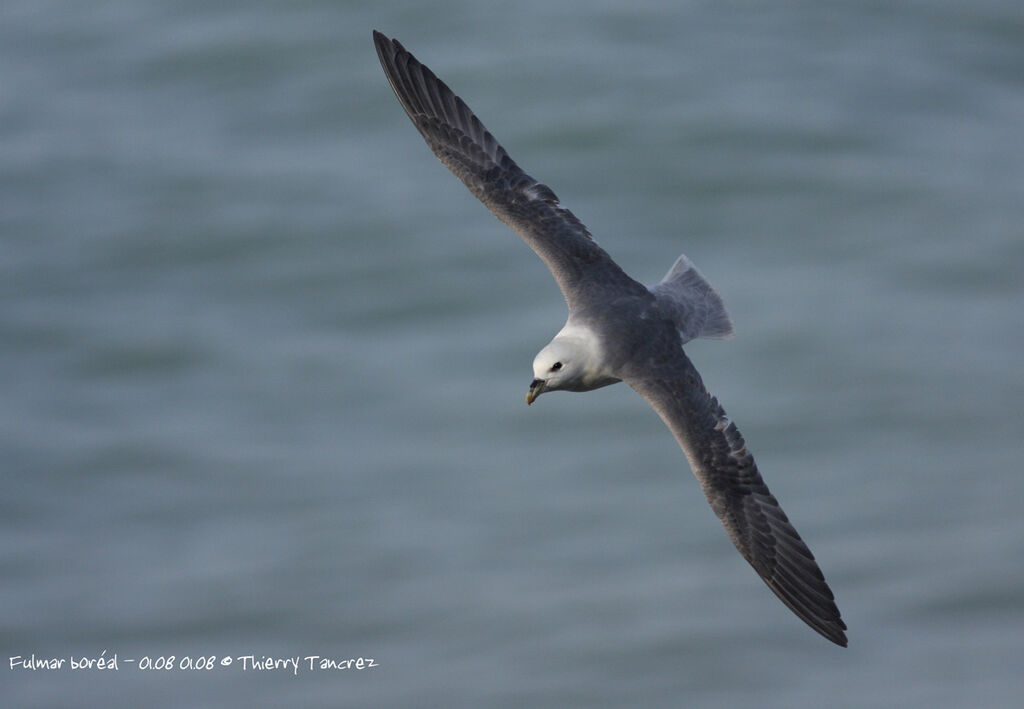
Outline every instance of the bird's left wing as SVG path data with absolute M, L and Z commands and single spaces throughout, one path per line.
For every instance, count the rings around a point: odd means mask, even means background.
M 765 483 L 739 431 L 715 398 L 707 392 L 698 373 L 689 358 L 676 345 L 671 367 L 654 368 L 650 373 L 635 371 L 622 378 L 646 399 L 661 417 L 680 443 L 712 508 L 724 525 L 735 546 L 779 599 L 813 629 L 836 644 L 846 647 L 845 624 L 835 603 L 833 594 L 811 552 L 792 525 Z

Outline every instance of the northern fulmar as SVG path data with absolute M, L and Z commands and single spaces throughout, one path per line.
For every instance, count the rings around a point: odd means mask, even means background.
M 516 164 L 465 103 L 397 41 L 374 30 L 373 37 L 381 65 L 401 105 L 436 156 L 503 222 L 519 234 L 549 267 L 569 307 L 567 323 L 535 357 L 526 404 L 551 391 L 588 391 L 623 381 L 647 400 L 675 436 L 706 496 L 737 549 L 780 600 L 815 631 L 836 644 L 846 647 L 845 625 L 818 564 L 764 482 L 740 432 L 702 382 L 682 346 L 696 337 L 724 337 L 732 333 L 732 324 L 720 297 L 685 255 L 679 258 L 661 281 L 649 288 L 628 276 L 594 240 L 584 225 L 560 203 L 552 189 L 531 177 Z

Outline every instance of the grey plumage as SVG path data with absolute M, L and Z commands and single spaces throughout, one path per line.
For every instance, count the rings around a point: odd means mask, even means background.
M 461 99 L 396 41 L 375 31 L 373 36 L 379 59 L 400 103 L 437 157 L 502 221 L 516 231 L 550 268 L 569 306 L 569 319 L 564 329 L 538 356 L 528 404 L 543 391 L 558 389 L 584 391 L 623 380 L 648 401 L 676 437 L 714 512 L 720 518 L 736 548 L 783 603 L 815 630 L 838 645 L 846 646 L 845 625 L 817 563 L 764 483 L 740 433 L 708 391 L 681 345 L 697 336 L 724 337 L 732 333 L 732 324 L 719 296 L 684 255 L 661 281 L 649 288 L 627 276 L 595 241 L 582 223 L 560 204 L 553 191 L 521 170 Z
M 628 277 L 592 238 L 585 226 L 568 210 L 562 207 L 551 189 L 528 175 L 513 161 L 462 100 L 426 67 L 420 63 L 396 40 L 390 40 L 375 31 L 374 38 L 379 58 L 398 99 L 433 152 L 498 218 L 517 232 L 544 261 L 553 274 L 570 308 L 584 307 L 589 298 L 600 297 L 596 291 L 646 293 L 644 286 Z
M 650 288 L 660 302 L 671 312 L 683 344 L 699 337 L 722 338 L 733 335 L 733 326 L 721 298 L 687 257 L 682 254 L 661 281 Z

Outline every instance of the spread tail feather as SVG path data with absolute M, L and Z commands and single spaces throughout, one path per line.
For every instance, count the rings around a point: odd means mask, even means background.
M 663 306 L 667 306 L 685 343 L 698 337 L 723 338 L 733 335 L 733 325 L 721 298 L 685 254 L 680 256 L 664 278 L 650 289 Z

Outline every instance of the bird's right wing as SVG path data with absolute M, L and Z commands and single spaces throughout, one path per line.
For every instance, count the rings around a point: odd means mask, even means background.
M 544 261 L 554 276 L 569 306 L 583 305 L 588 298 L 613 293 L 644 293 L 646 289 L 625 274 L 594 240 L 584 225 L 567 209 L 562 207 L 553 191 L 523 172 L 462 100 L 397 41 L 374 30 L 373 38 L 381 64 L 399 101 L 435 155 L 503 222 L 515 230 Z

